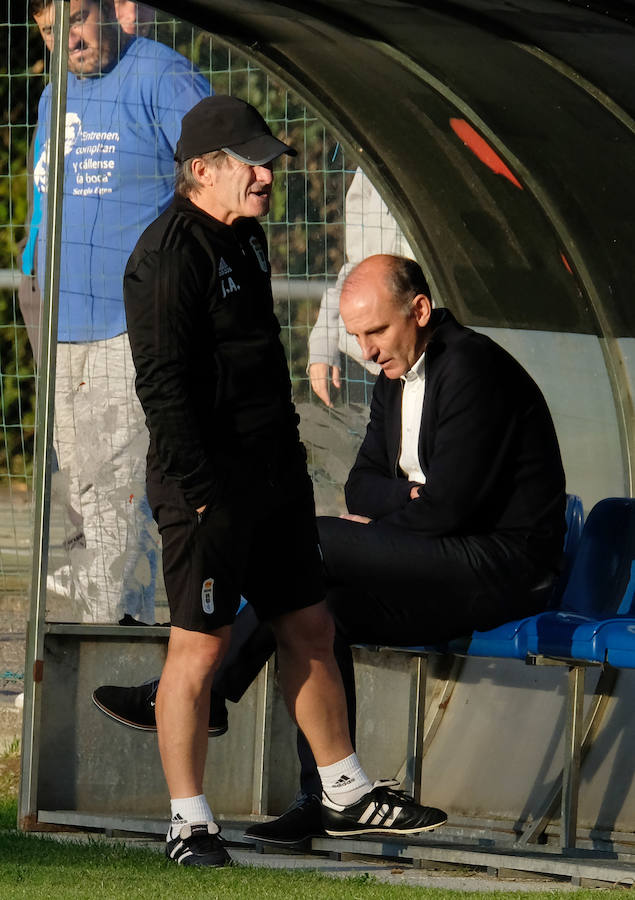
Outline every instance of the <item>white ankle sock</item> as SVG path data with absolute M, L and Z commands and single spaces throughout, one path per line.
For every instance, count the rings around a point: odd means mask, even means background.
M 336 806 L 347 806 L 355 803 L 372 789 L 372 785 L 361 766 L 355 752 L 342 760 L 328 766 L 318 768 L 326 801 L 330 800 Z
M 194 824 L 192 823 L 214 822 L 213 815 L 204 794 L 193 797 L 173 799 L 171 801 L 171 827 L 169 833 L 169 837 L 174 837 L 173 831 L 175 832 L 187 823 Z

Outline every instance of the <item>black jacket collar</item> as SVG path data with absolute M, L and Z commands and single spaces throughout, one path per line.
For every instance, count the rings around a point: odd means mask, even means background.
M 172 204 L 172 207 L 179 212 L 184 213 L 195 218 L 206 227 L 218 234 L 227 233 L 231 233 L 235 231 L 241 231 L 246 222 L 253 231 L 253 227 L 259 225 L 258 220 L 253 218 L 239 218 L 231 225 L 227 225 L 219 221 L 192 202 L 189 198 L 185 198 L 175 194 Z

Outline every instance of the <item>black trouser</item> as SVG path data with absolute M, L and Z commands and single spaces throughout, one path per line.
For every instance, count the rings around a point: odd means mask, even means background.
M 353 741 L 355 732 L 355 689 L 350 645 L 358 643 L 404 646 L 430 644 L 490 628 L 509 620 L 534 613 L 546 606 L 548 590 L 529 591 L 528 586 L 538 584 L 546 574 L 511 545 L 497 538 L 434 538 L 392 527 L 359 524 L 338 518 L 320 517 L 318 526 L 329 588 L 327 599 L 336 623 L 335 654 L 343 677 Z M 301 788 L 306 793 L 320 794 L 321 786 L 311 751 L 303 735 L 299 733 L 298 748 L 301 764 Z M 243 659 L 253 673 L 258 661 L 239 650 L 230 671 L 239 679 Z M 262 625 L 259 630 L 260 666 L 270 654 L 274 641 L 262 640 Z

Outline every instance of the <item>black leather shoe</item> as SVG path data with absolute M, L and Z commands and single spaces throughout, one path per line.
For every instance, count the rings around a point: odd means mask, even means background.
M 296 848 L 302 847 L 313 837 L 325 836 L 321 815 L 322 805 L 317 797 L 304 795 L 275 820 L 250 826 L 245 832 L 246 837 L 263 843 Z
M 93 701 L 98 708 L 109 717 L 127 726 L 146 731 L 156 731 L 155 703 L 159 679 L 155 678 L 139 686 L 128 687 L 107 685 L 96 688 L 92 696 Z M 212 691 L 208 735 L 214 737 L 224 734 L 228 729 L 228 716 L 224 699 Z
M 178 864 L 186 866 L 211 867 L 220 867 L 232 864 L 222 840 L 219 827 L 215 822 L 206 823 L 184 824 L 179 830 L 172 825 L 166 839 L 166 856 Z
M 372 789 L 354 804 L 347 806 L 340 806 L 325 798 L 321 807 L 322 823 L 327 834 L 333 836 L 351 836 L 370 833 L 393 835 L 413 834 L 430 831 L 444 824 L 447 820 L 447 813 L 441 809 L 419 805 L 408 793 L 394 789 L 399 783 L 393 780 L 376 781 Z

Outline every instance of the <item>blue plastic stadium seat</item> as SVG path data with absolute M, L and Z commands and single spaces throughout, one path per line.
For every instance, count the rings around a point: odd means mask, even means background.
M 559 608 L 564 591 L 568 583 L 581 539 L 584 526 L 584 512 L 581 498 L 577 495 L 567 494 L 565 518 L 566 524 L 561 571 L 554 588 L 549 606 L 551 608 Z
M 631 653 L 635 654 L 635 640 L 629 639 L 629 628 L 635 624 L 633 559 L 635 555 L 635 500 L 627 498 L 608 498 L 598 503 L 589 514 L 568 583 L 563 595 L 560 609 L 545 612 L 533 617 L 526 627 L 526 649 L 531 653 L 557 658 L 603 662 L 625 658 L 628 643 L 632 646 Z M 615 641 L 615 650 L 609 649 L 611 641 Z
M 442 645 L 423 645 L 415 647 L 403 648 L 414 652 L 425 653 L 445 652 L 466 656 L 524 659 L 527 653 L 526 628 L 534 616 L 508 622 L 487 631 L 475 631 L 472 635 L 454 639 Z M 559 604 L 571 570 L 583 532 L 584 517 L 582 501 L 578 495 L 567 495 L 566 514 L 566 529 L 564 542 L 562 571 L 554 586 L 552 598 L 549 604 L 551 608 Z
M 603 660 L 618 668 L 635 668 L 635 535 L 631 522 L 631 544 L 625 555 L 625 568 L 630 565 L 628 579 L 616 617 L 597 623 L 592 639 L 594 652 Z M 584 650 L 583 641 L 588 638 L 589 627 L 587 624 L 585 634 L 582 627 L 575 632 L 572 644 L 573 652 L 579 653 Z
M 524 659 L 527 653 L 527 628 L 535 617 L 531 616 L 509 622 L 487 631 L 475 631 L 470 638 L 461 638 L 448 642 L 447 650 L 458 655 L 486 657 Z M 584 517 L 582 501 L 579 496 L 570 494 L 567 498 L 566 511 L 566 528 L 563 552 L 563 560 L 561 573 L 554 587 L 549 607 L 553 608 L 559 606 L 577 553 L 583 531 Z
M 635 619 L 631 618 L 624 621 L 606 623 L 601 633 L 600 639 L 604 648 L 606 661 L 615 667 L 624 668 L 635 668 Z

